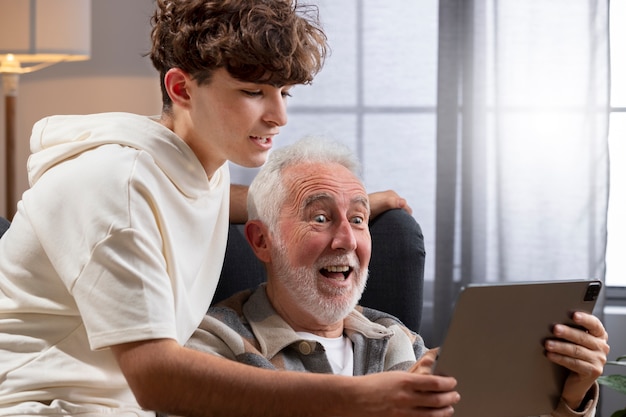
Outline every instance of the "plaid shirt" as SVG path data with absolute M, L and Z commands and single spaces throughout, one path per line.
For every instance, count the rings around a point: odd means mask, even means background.
M 254 292 L 247 290 L 239 293 L 211 308 L 187 344 L 191 348 L 221 356 L 232 360 L 262 368 L 312 372 L 317 373 L 332 373 L 332 369 L 323 346 L 316 341 L 304 339 L 295 332 L 275 311 L 268 300 L 265 290 L 265 285 L 261 285 Z M 362 375 L 392 370 L 407 370 L 426 350 L 421 337 L 407 328 L 395 317 L 375 310 L 358 306 L 344 320 L 344 334 L 353 342 L 354 356 L 354 375 Z

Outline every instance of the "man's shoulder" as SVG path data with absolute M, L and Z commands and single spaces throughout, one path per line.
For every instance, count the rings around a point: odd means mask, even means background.
M 210 307 L 207 314 L 220 320 L 224 317 L 229 316 L 235 316 L 243 319 L 243 307 L 248 301 L 253 293 L 253 289 L 247 289 L 236 293 L 222 301 Z
M 399 325 L 400 326 L 405 327 L 401 320 L 391 314 L 382 311 L 367 307 L 359 305 L 358 304 L 355 308 L 356 311 L 360 313 L 366 318 L 371 321 L 378 324 L 388 327 Z

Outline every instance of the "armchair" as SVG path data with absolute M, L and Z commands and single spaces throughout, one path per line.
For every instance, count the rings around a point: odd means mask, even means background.
M 9 227 L 10 226 L 10 222 L 5 218 L 4 217 L 0 217 L 0 237 L 2 237 L 2 236 Z

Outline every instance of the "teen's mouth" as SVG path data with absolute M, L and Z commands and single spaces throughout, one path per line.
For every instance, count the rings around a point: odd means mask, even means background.
M 272 141 L 272 136 L 250 136 L 250 139 L 255 142 L 261 145 L 271 145 Z

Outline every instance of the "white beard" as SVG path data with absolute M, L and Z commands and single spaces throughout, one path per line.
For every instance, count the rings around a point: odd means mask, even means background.
M 320 258 L 312 268 L 292 266 L 285 255 L 285 247 L 281 239 L 273 249 L 271 254 L 275 267 L 275 278 L 282 283 L 292 298 L 298 302 L 302 308 L 315 317 L 321 324 L 328 325 L 344 319 L 357 304 L 365 287 L 369 269 L 360 270 L 358 260 L 354 252 L 341 256 L 335 256 Z M 324 278 L 319 278 L 319 271 L 323 266 L 343 264 L 355 265 L 352 277 L 356 277 L 356 282 L 348 288 L 338 288 L 327 284 Z

